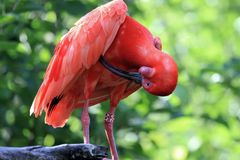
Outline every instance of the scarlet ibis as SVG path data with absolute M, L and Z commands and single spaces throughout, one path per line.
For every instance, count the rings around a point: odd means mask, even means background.
M 162 51 L 162 44 L 159 38 L 155 37 L 143 26 L 131 17 L 127 15 L 127 7 L 123 0 L 114 0 L 95 9 L 77 21 L 67 34 L 65 34 L 55 48 L 53 56 L 49 64 L 45 74 L 44 80 L 37 93 L 30 110 L 30 114 L 34 113 L 36 117 L 40 116 L 43 110 L 46 112 L 45 123 L 54 127 L 63 127 L 74 109 L 82 108 L 81 120 L 83 128 L 84 143 L 89 143 L 89 129 L 90 121 L 88 111 L 88 107 L 102 102 L 110 98 L 110 108 L 105 117 L 104 123 L 106 136 L 109 143 L 112 159 L 117 160 L 119 159 L 113 135 L 114 112 L 120 100 L 128 96 L 140 88 L 143 87 L 148 93 L 159 96 L 165 96 L 171 94 L 177 85 L 178 71 L 176 63 L 169 55 Z

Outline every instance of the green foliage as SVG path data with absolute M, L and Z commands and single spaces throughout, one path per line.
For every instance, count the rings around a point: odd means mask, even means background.
M 172 160 L 210 160 L 238 160 L 240 156 L 240 148 L 239 144 L 240 138 L 240 125 L 239 121 L 240 117 L 240 49 L 239 45 L 240 39 L 240 4 L 238 0 L 207 0 L 203 1 L 199 0 L 194 1 L 186 0 L 126 0 L 129 6 L 129 13 L 162 39 L 164 50 L 172 55 L 179 65 L 179 84 L 173 95 L 166 97 L 154 97 L 141 90 L 135 93 L 121 102 L 116 113 L 117 117 L 115 123 L 115 134 L 121 158 L 127 160 L 133 159 Z M 80 110 L 75 111 L 64 128 L 54 129 L 44 124 L 44 115 L 37 119 L 29 116 L 29 109 L 36 92 L 40 85 L 46 68 L 53 52 L 54 47 L 62 36 L 74 23 L 78 19 L 92 9 L 106 1 L 100 3 L 96 0 L 66 0 L 62 1 L 32 0 L 0 0 L 0 124 L 0 145 L 5 146 L 45 145 L 49 146 L 64 143 L 82 143 L 81 123 L 79 122 Z M 91 119 L 91 142 L 95 144 L 108 145 L 104 133 L 103 120 L 108 107 L 108 101 L 90 109 Z

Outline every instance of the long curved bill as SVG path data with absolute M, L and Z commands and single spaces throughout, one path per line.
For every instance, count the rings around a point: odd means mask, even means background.
M 100 63 L 107 69 L 114 74 L 129 80 L 133 80 L 135 83 L 140 84 L 142 83 L 142 77 L 140 73 L 138 72 L 129 72 L 116 67 L 111 65 L 107 62 L 106 61 L 102 55 L 99 60 Z

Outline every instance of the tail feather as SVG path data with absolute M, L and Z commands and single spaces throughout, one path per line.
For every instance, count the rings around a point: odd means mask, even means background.
M 49 125 L 50 125 L 55 128 L 59 127 L 63 127 L 67 121 L 71 114 L 74 109 L 75 104 L 73 99 L 69 96 L 61 95 L 63 96 L 57 97 L 46 107 L 45 108 L 46 115 L 45 116 L 45 123 Z
M 34 97 L 34 100 L 31 106 L 30 111 L 30 116 L 34 113 L 34 109 L 35 99 Z
M 34 114 L 36 118 L 37 116 L 38 118 L 39 114 L 40 116 L 44 108 L 44 97 L 47 89 L 45 85 L 43 84 L 42 84 L 38 91 L 36 96 L 35 97 L 30 109 L 30 115 Z
M 30 111 L 30 115 L 34 114 L 35 116 L 36 117 L 37 117 L 42 114 L 43 109 L 44 110 L 46 114 L 45 117 L 45 123 L 54 127 L 54 128 L 59 127 L 63 127 L 71 114 L 73 110 L 75 105 L 73 96 L 68 92 L 63 95 L 57 95 L 54 97 L 52 96 L 56 94 L 55 93 L 50 96 L 54 98 L 51 98 L 49 101 L 50 97 L 46 98 L 46 93 L 47 87 L 43 84 L 42 84 L 32 104 Z

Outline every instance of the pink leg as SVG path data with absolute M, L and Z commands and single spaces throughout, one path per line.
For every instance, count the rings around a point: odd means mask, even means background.
M 84 144 L 89 144 L 90 140 L 89 142 L 89 130 L 90 120 L 88 111 L 89 101 L 90 100 L 86 100 L 86 101 L 83 108 L 81 116 L 81 120 L 83 129 L 83 132 Z
M 112 160 L 119 160 L 117 149 L 116 147 L 114 138 L 113 133 L 113 125 L 114 119 L 115 107 L 110 107 L 110 111 L 106 114 L 104 123 L 105 127 L 105 131 L 107 138 L 109 144 L 112 157 Z

